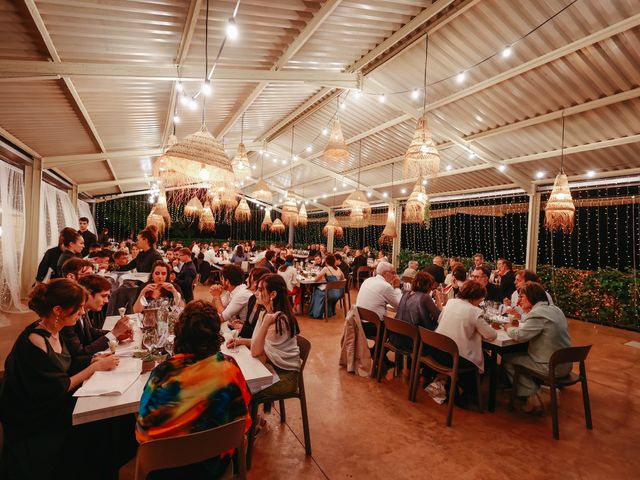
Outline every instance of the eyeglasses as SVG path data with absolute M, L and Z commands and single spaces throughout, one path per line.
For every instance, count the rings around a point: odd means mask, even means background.
M 487 276 L 483 274 L 484 275 L 477 275 L 473 274 L 469 276 L 471 277 L 469 278 L 474 279 L 479 279 L 484 278 Z

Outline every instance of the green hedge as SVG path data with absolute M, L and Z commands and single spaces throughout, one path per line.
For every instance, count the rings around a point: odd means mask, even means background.
M 585 321 L 635 330 L 640 330 L 640 282 L 634 282 L 633 272 L 622 271 L 609 268 L 593 271 L 570 268 L 553 268 L 548 265 L 538 265 L 537 272 L 546 289 L 552 294 L 554 301 L 568 317 L 575 318 Z M 399 257 L 399 272 L 403 271 L 409 260 L 417 260 L 422 268 L 431 263 L 434 255 L 426 252 L 415 252 L 408 250 L 401 250 Z M 472 265 L 472 258 L 459 258 L 467 269 Z

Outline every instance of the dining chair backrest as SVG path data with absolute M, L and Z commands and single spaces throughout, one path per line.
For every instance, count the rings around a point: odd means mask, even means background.
M 555 366 L 561 364 L 579 362 L 585 361 L 591 349 L 592 345 L 587 345 L 585 346 L 577 346 L 569 347 L 558 350 L 551 355 L 549 362 L 549 367 L 552 372 Z
M 359 316 L 361 320 L 372 323 L 378 326 L 382 323 L 381 320 L 376 313 L 370 310 L 363 307 L 357 307 Z
M 335 281 L 327 282 L 326 285 L 326 290 L 337 289 L 345 289 L 346 285 L 346 280 L 338 280 L 340 281 Z
M 386 333 L 391 332 L 411 338 L 415 342 L 418 340 L 419 336 L 418 330 L 416 326 L 404 321 L 386 315 L 383 317 Z
M 419 332 L 422 342 L 437 349 L 450 354 L 455 359 L 459 354 L 458 347 L 454 340 L 445 335 L 429 330 L 423 327 L 419 327 Z
M 135 480 L 144 480 L 152 471 L 179 467 L 196 463 L 218 456 L 227 451 L 237 449 L 238 455 L 239 474 L 241 478 L 245 478 L 245 465 L 244 444 L 245 424 L 246 420 L 242 418 L 218 427 L 187 435 L 149 441 L 140 445 L 137 452 L 135 472 Z
M 297 338 L 297 342 L 300 352 L 300 357 L 302 361 L 301 370 L 302 372 L 304 369 L 310 352 L 311 346 L 310 341 L 301 335 L 297 335 L 296 340 Z

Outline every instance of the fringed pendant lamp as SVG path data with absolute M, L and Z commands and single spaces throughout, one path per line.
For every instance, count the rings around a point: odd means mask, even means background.
M 263 177 L 264 173 L 264 151 L 262 148 L 260 152 L 261 166 L 261 175 L 260 179 L 254 186 L 252 192 L 252 196 L 258 200 L 271 204 L 273 203 L 273 195 L 270 189 L 268 184 L 265 182 Z
M 244 119 L 244 115 L 243 113 L 241 124 L 241 141 L 237 148 L 237 150 L 234 158 L 232 161 L 232 168 L 234 172 L 235 176 L 238 181 L 243 181 L 249 177 L 251 173 L 251 168 L 248 157 L 246 148 L 243 142 Z
M 395 212 L 390 203 L 388 210 L 387 218 L 386 223 L 380 238 L 379 239 L 379 244 L 392 243 L 397 236 L 396 223 L 396 217 Z M 392 169 L 391 196 L 393 199 L 394 177 L 395 163 L 392 163 Z
M 199 226 L 199 230 L 204 231 L 215 231 L 215 219 L 209 202 L 205 202 L 203 209 L 200 216 Z
M 286 198 L 283 204 L 281 217 L 283 223 L 287 226 L 291 224 L 296 225 L 298 218 L 298 210 L 296 201 L 292 190 L 288 190 L 286 196 Z M 293 181 L 293 162 L 294 130 L 295 126 L 292 126 L 291 132 L 290 165 L 290 188 L 292 187 Z
M 196 195 L 184 206 L 184 216 L 191 219 L 198 218 L 203 208 L 203 205 Z
M 157 214 L 154 207 L 151 211 L 147 218 L 146 225 L 147 227 L 151 226 L 155 226 L 159 233 L 163 233 L 165 229 L 165 222 L 162 215 Z
M 361 153 L 362 155 L 362 142 L 360 139 L 359 146 L 358 177 L 357 182 L 357 189 L 346 198 L 342 205 L 345 208 L 350 209 L 349 224 L 350 227 L 360 228 L 366 226 L 371 214 L 371 207 L 364 193 L 360 189 Z
M 414 187 L 406 203 L 404 211 L 404 222 L 408 224 L 421 224 L 425 223 L 425 211 L 428 211 L 427 207 L 429 200 L 425 188 L 419 180 Z
M 171 224 L 171 218 L 168 209 L 167 205 L 166 192 L 164 187 L 161 187 L 157 202 L 154 208 L 154 213 L 161 216 L 163 218 L 164 222 L 166 228 L 170 228 Z
M 565 129 L 565 120 L 563 111 L 562 120 L 562 134 L 561 161 L 560 170 L 555 179 L 553 188 L 545 208 L 545 227 L 552 231 L 559 230 L 565 233 L 572 233 L 574 226 L 575 206 L 573 202 L 567 176 L 564 171 L 563 166 L 564 156 L 563 158 Z
M 349 157 L 349 152 L 345 143 L 338 116 L 338 108 L 336 112 L 335 118 L 332 124 L 330 136 L 323 154 L 325 159 L 329 161 L 346 161 Z M 339 97 L 337 100 L 339 106 Z
M 300 226 L 306 226 L 308 223 L 308 218 L 306 208 L 304 202 L 302 202 L 298 214 L 297 225 Z
M 424 74 L 423 109 L 423 115 L 417 122 L 416 130 L 412 141 L 405 155 L 404 162 L 404 177 L 420 177 L 429 178 L 437 175 L 440 169 L 440 156 L 428 128 L 426 105 L 427 105 L 427 71 L 428 49 L 429 40 L 427 33 L 426 40 Z
M 285 226 L 283 222 L 278 218 L 276 218 L 276 219 L 273 223 L 270 228 L 271 233 L 282 234 L 285 232 Z
M 234 217 L 236 221 L 240 222 L 249 221 L 251 220 L 251 211 L 249 206 L 244 196 L 240 201 L 235 211 Z
M 332 231 L 334 238 L 342 238 L 344 233 L 342 228 L 337 222 L 334 218 L 330 218 L 323 228 L 323 235 L 327 238 Z
M 264 219 L 261 225 L 261 230 L 263 231 L 270 230 L 271 227 L 273 223 L 271 217 L 271 210 L 268 208 L 265 209 L 265 214 Z

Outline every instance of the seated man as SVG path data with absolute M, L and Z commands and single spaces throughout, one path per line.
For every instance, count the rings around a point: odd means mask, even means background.
M 224 321 L 229 321 L 234 320 L 237 316 L 243 323 L 246 319 L 248 302 L 253 293 L 243 282 L 244 275 L 240 266 L 233 264 L 223 266 L 221 274 L 221 284 L 217 285 L 213 285 L 210 289 L 212 296 L 212 302 Z M 223 291 L 229 292 L 229 301 L 225 308 L 223 304 L 221 297 Z
M 530 270 L 518 270 L 515 274 L 515 283 L 516 289 L 511 295 L 510 299 L 504 299 L 502 303 L 506 306 L 505 313 L 512 315 L 518 319 L 526 320 L 526 315 L 519 303 L 519 291 L 526 283 L 533 282 L 540 284 L 540 280 L 536 273 Z M 549 305 L 553 306 L 554 304 L 551 296 L 546 290 L 545 292 Z
M 472 273 L 470 278 L 482 284 L 486 288 L 487 292 L 487 296 L 485 297 L 485 301 L 491 301 L 495 302 L 502 303 L 502 298 L 501 291 L 499 287 L 489 282 L 489 277 L 491 273 L 490 267 L 484 264 L 475 268 Z
M 121 268 L 126 267 L 129 262 L 128 255 L 125 251 L 121 250 L 114 253 L 113 258 L 113 262 L 110 267 L 110 271 L 120 271 Z
M 94 270 L 93 264 L 91 261 L 82 259 L 77 257 L 72 257 L 65 262 L 62 266 L 61 273 L 63 278 L 65 278 L 77 281 L 81 278 L 93 274 Z
M 408 262 L 408 266 L 404 271 L 401 278 L 405 277 L 409 277 L 414 278 L 416 274 L 419 267 L 418 261 L 412 260 Z
M 336 261 L 336 265 L 343 273 L 345 279 L 349 279 L 350 272 L 350 268 L 340 253 L 336 253 L 334 256 Z
M 395 268 L 390 262 L 380 262 L 376 268 L 376 275 L 367 279 L 362 283 L 356 301 L 356 306 L 368 309 L 376 313 L 380 319 L 385 315 L 388 304 L 396 309 L 402 296 L 402 292 L 400 288 L 400 280 L 396 273 Z M 365 334 L 368 338 L 375 338 L 375 326 L 367 322 L 362 322 L 363 327 Z
M 188 248 L 184 248 L 179 251 L 178 258 L 179 262 L 178 266 L 174 268 L 176 275 L 175 283 L 177 283 L 181 290 L 184 298 L 185 304 L 193 300 L 193 283 L 197 275 L 196 268 L 191 257 L 191 252 Z
M 84 306 L 86 313 L 79 317 L 75 325 L 70 327 L 64 327 L 61 331 L 61 335 L 68 349 L 72 361 L 71 372 L 76 373 L 86 368 L 91 362 L 93 355 L 109 348 L 109 343 L 132 337 L 132 331 L 129 325 L 129 318 L 125 316 L 118 321 L 112 331 L 96 329 L 92 320 L 92 315 L 101 312 L 104 306 L 109 300 L 111 287 L 111 283 L 103 277 L 96 275 L 88 275 L 79 279 L 78 283 L 86 289 L 88 294 Z
M 432 264 L 425 267 L 423 271 L 432 275 L 438 284 L 444 283 L 445 279 L 444 260 L 442 256 L 437 255 L 432 259 Z
M 367 257 L 360 249 L 356 250 L 354 259 L 351 266 L 354 279 L 354 282 L 362 282 L 364 279 L 369 277 L 368 271 L 363 271 L 358 274 L 358 268 L 363 267 L 367 267 Z
M 515 282 L 515 275 L 512 269 L 512 262 L 501 257 L 497 262 L 497 273 L 499 277 L 499 284 L 501 292 L 502 300 L 506 299 L 510 299 L 516 289 Z
M 273 265 L 273 260 L 275 256 L 275 252 L 271 250 L 267 250 L 265 253 L 264 258 L 256 265 L 257 267 L 266 268 L 271 272 L 269 273 L 276 273 L 276 269 L 274 263 Z

